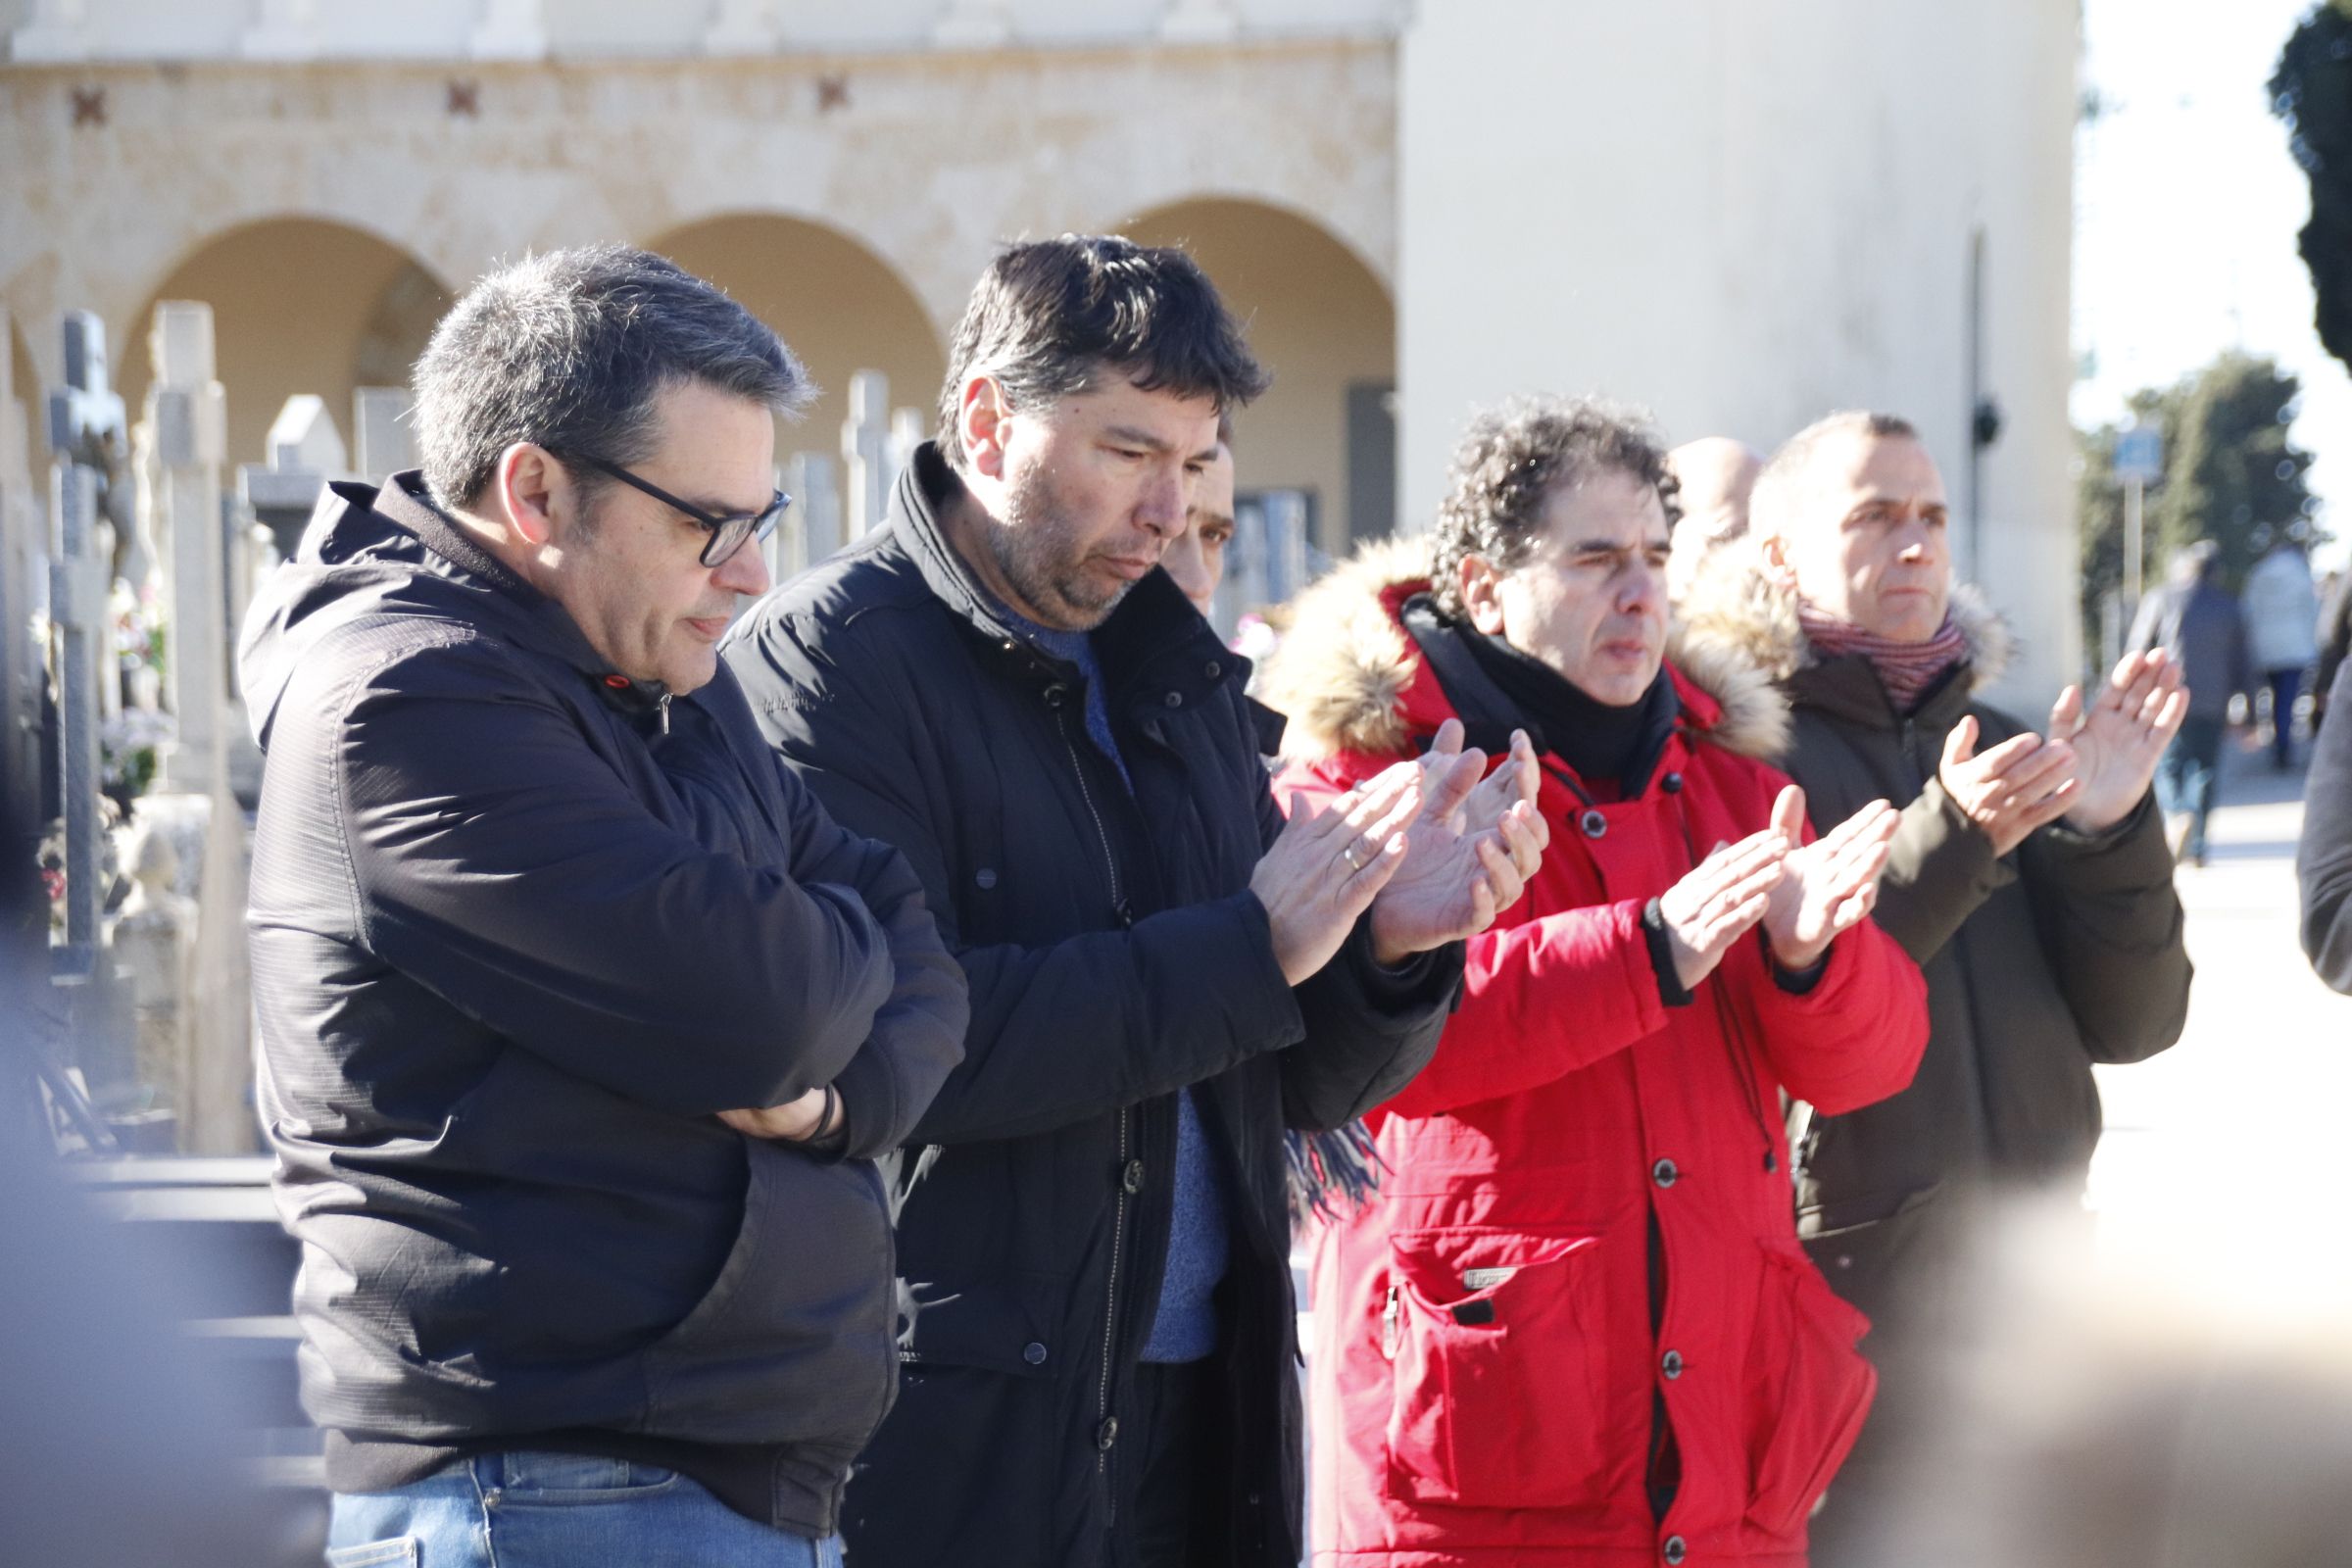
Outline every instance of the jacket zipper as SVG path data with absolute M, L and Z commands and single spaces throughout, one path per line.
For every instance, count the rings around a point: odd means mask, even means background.
M 1115 1355 L 1118 1293 L 1128 1197 L 1125 1174 L 1130 1155 L 1130 1107 L 1119 1110 L 1117 1167 L 1114 1177 L 1114 1235 L 1106 1282 L 1104 1331 L 1098 1397 L 1098 1474 L 1106 1477 L 1109 1449 L 1102 1440 L 1110 1419 L 1110 1384 Z M 1114 912 L 1122 927 L 1132 926 L 1132 916 L 1121 884 L 1117 860 L 1102 818 L 1095 803 L 1069 724 L 1066 706 L 1056 705 L 1059 730 L 1107 866 Z
M 1133 923 L 1122 888 L 1117 861 L 1102 818 L 1094 800 L 1075 742 L 1070 733 L 1066 706 L 1057 711 L 1059 727 L 1074 773 L 1106 862 L 1114 912 L 1123 927 Z

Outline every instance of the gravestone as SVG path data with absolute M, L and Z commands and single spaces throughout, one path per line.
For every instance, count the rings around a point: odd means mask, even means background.
M 787 518 L 794 524 L 794 553 L 791 569 L 797 571 L 823 561 L 845 544 L 842 493 L 833 462 L 819 454 L 796 454 L 785 469 L 783 488 L 795 498 Z
M 226 552 L 220 500 L 225 448 L 224 394 L 215 375 L 214 325 L 210 306 L 191 302 L 163 302 L 157 307 L 149 347 L 156 377 L 147 398 L 146 417 L 153 433 L 152 524 L 164 562 L 170 624 L 165 670 L 167 703 L 175 719 L 176 741 L 165 759 L 163 787 L 177 792 L 206 793 L 227 754 L 229 736 L 244 731 L 235 697 Z
M 881 524 L 888 500 L 886 473 L 889 465 L 888 379 L 883 372 L 862 369 L 852 376 L 848 391 L 849 414 L 842 430 L 842 454 L 847 471 L 844 492 L 844 524 L 848 539 L 856 539 Z
M 370 481 L 380 481 L 392 473 L 417 466 L 414 431 L 407 417 L 412 398 L 408 388 L 365 386 L 355 389 L 353 411 L 355 473 Z
M 889 497 L 895 491 L 901 474 L 912 464 L 915 451 L 928 437 L 925 412 L 919 409 L 903 407 L 894 412 L 885 450 L 886 465 L 883 479 L 884 512 L 887 515 Z
M 321 397 L 301 393 L 288 399 L 268 432 L 265 463 L 239 466 L 237 500 L 247 517 L 267 530 L 279 559 L 291 559 L 321 488 L 331 479 L 347 475 L 346 449 Z
M 102 838 L 100 728 L 103 687 L 116 683 L 111 665 L 111 542 L 103 536 L 100 511 L 107 454 L 124 441 L 123 404 L 109 388 L 103 324 L 93 313 L 70 313 L 63 321 L 67 384 L 48 399 L 48 438 L 53 457 L 50 613 L 57 644 L 59 784 L 65 826 L 66 941 L 55 953 L 56 975 L 68 984 L 84 981 L 96 974 L 100 941 Z

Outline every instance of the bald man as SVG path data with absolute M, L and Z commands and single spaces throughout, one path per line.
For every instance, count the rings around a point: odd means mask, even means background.
M 1672 448 L 1666 460 L 1678 483 L 1682 517 L 1673 532 L 1673 545 L 1667 572 L 1668 599 L 1679 605 L 1688 592 L 1703 558 L 1718 545 L 1748 533 L 1748 499 L 1763 462 L 1759 454 L 1734 438 L 1711 435 Z

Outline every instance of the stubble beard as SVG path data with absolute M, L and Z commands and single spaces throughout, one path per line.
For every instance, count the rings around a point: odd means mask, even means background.
M 1089 578 L 1075 538 L 1077 531 L 1043 471 L 1032 470 L 1007 489 L 1004 520 L 988 525 L 985 536 L 998 568 L 1020 598 L 1054 630 L 1091 631 L 1107 619 L 1133 584 L 1118 581 L 1107 592 Z

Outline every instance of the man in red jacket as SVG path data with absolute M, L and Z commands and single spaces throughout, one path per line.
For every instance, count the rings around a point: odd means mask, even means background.
M 1269 672 L 1269 700 L 1290 713 L 1294 764 L 1277 797 L 1334 794 L 1424 745 L 1497 744 L 1522 727 L 1510 763 L 1535 777 L 1552 847 L 1518 906 L 1469 947 L 1464 998 L 1428 1068 L 1371 1117 L 1387 1170 L 1376 1197 L 1323 1228 L 1314 1254 L 1314 1560 L 1362 1568 L 1453 1564 L 1559 1568 L 1803 1563 L 1806 1517 L 1861 1426 L 1875 1379 L 1855 1348 L 1867 1322 L 1831 1293 L 1797 1245 L 1779 1094 L 1847 1110 L 1901 1090 L 1926 1042 L 1920 973 L 1867 918 L 1897 815 L 1882 801 L 1809 842 L 1800 792 L 1757 758 L 1779 743 L 1787 715 L 1767 679 L 1724 656 L 1689 668 L 1667 662 L 1666 564 L 1675 492 L 1660 449 L 1629 418 L 1594 403 L 1541 402 L 1483 416 L 1461 445 L 1435 537 L 1365 557 L 1305 596 Z

